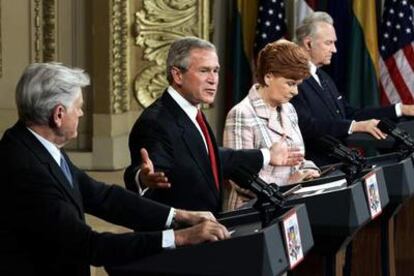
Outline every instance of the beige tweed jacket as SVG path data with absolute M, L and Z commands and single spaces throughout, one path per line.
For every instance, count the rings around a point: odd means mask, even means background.
M 223 146 L 236 149 L 251 149 L 270 148 L 272 144 L 279 141 L 285 133 L 288 145 L 304 148 L 304 142 L 298 124 L 298 119 L 296 111 L 292 104 L 288 103 L 282 104 L 279 111 L 275 108 L 273 108 L 265 103 L 257 91 L 257 85 L 253 85 L 248 94 L 242 101 L 231 109 L 227 116 L 225 124 L 223 139 Z M 313 169 L 319 169 L 312 161 L 305 160 L 300 164 L 294 167 L 286 166 L 275 166 L 269 165 L 265 167 L 260 171 L 259 176 L 268 183 L 275 183 L 280 186 L 287 185 L 291 174 L 299 170 L 312 168 Z

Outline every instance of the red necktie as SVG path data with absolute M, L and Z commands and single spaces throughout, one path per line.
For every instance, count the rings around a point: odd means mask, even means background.
M 196 118 L 196 120 L 198 123 L 201 129 L 207 144 L 208 151 L 212 172 L 214 177 L 215 183 L 217 190 L 219 190 L 219 186 L 218 171 L 214 148 L 213 145 L 211 138 L 209 134 L 207 126 L 201 111 L 199 109 Z

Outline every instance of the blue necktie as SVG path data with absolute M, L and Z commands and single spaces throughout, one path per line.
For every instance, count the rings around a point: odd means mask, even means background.
M 69 167 L 63 155 L 61 155 L 60 164 L 60 166 L 69 183 L 71 188 L 73 188 L 72 177 Z

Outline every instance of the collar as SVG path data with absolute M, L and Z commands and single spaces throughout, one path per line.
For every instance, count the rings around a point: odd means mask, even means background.
M 254 84 L 249 91 L 248 96 L 249 99 L 256 112 L 256 114 L 260 117 L 269 119 L 272 115 L 272 114 L 276 112 L 276 108 L 273 108 L 269 105 L 265 103 L 263 99 L 260 95 L 258 91 L 259 84 Z M 281 104 L 280 107 L 280 111 L 282 111 L 283 112 L 285 104 Z
M 311 62 L 309 62 L 309 67 L 311 75 L 318 83 L 320 86 L 321 84 L 319 78 L 316 73 L 316 72 L 318 68 L 316 65 Z
M 46 149 L 57 163 L 60 166 L 61 153 L 59 148 L 54 144 L 37 133 L 31 129 L 29 128 L 27 128 L 39 141 Z
M 173 99 L 187 115 L 195 124 L 196 122 L 196 117 L 198 110 L 198 106 L 195 106 L 188 101 L 171 86 L 169 86 L 167 90 L 169 94 Z

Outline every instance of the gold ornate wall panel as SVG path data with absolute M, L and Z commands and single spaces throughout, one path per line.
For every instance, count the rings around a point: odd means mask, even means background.
M 35 62 L 45 62 L 52 61 L 56 60 L 56 0 L 34 0 L 33 11 L 34 16 L 33 18 L 34 32 L 33 36 L 34 59 Z
M 42 23 L 41 0 L 34 0 L 34 4 L 33 13 L 34 14 L 33 18 L 34 24 L 33 22 L 34 27 L 33 36 L 34 61 L 37 62 L 41 62 L 42 60 L 42 52 L 41 54 L 42 48 L 42 33 L 41 29 Z
M 56 60 L 56 4 L 55 0 L 43 0 L 43 62 L 47 62 Z
M 1 10 L 2 12 L 1 7 L 1 0 L 0 1 L 0 79 L 2 76 L 3 68 L 2 51 L 2 45 L 1 28 Z
M 113 0 L 112 5 L 112 60 L 111 64 L 112 84 L 112 98 L 111 102 L 112 106 L 112 112 L 116 114 L 127 112 L 130 107 L 130 101 L 128 85 L 129 82 L 128 71 L 128 0 Z
M 134 94 L 139 103 L 144 107 L 148 106 L 159 97 L 168 84 L 165 75 L 166 60 L 170 44 L 176 39 L 187 36 L 196 36 L 205 39 L 209 39 L 210 27 L 210 23 L 209 0 L 143 0 L 143 8 L 136 13 L 135 29 L 136 29 L 135 43 L 143 49 L 143 58 L 145 65 L 135 77 Z

